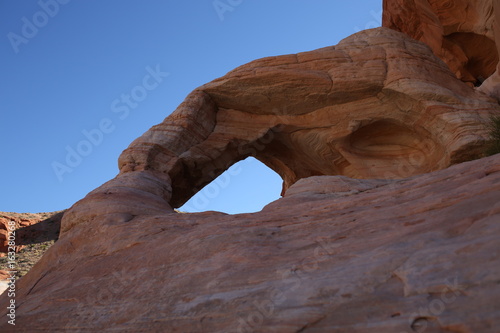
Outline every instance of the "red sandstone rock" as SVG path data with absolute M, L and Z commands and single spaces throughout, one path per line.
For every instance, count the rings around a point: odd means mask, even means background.
M 260 59 L 235 69 L 226 75 L 195 90 L 173 114 L 132 143 L 119 159 L 122 174 L 134 170 L 154 170 L 167 174 L 172 181 L 172 196 L 166 200 L 174 207 L 180 206 L 197 191 L 237 161 L 253 155 L 284 178 L 284 191 L 301 178 L 317 175 L 344 175 L 355 178 L 400 178 L 439 169 L 480 155 L 478 149 L 484 142 L 482 135 L 486 114 L 500 111 L 498 105 L 478 94 L 457 80 L 426 46 L 386 29 L 375 29 L 357 34 L 345 39 L 336 46 L 305 53 Z
M 495 73 L 488 78 L 483 83 L 479 88 L 479 90 L 495 98 L 500 102 L 500 61 L 497 65 Z M 496 20 L 494 25 L 495 39 L 496 44 L 497 48 L 497 53 L 500 54 L 500 2 L 494 0 L 494 11 Z
M 18 283 L 16 332 L 52 331 L 188 332 L 414 332 L 419 327 L 427 327 L 426 332 L 468 332 L 495 333 L 500 324 L 500 244 L 500 154 L 492 157 L 457 165 L 444 170 L 400 180 L 358 180 L 340 176 L 325 176 L 302 179 L 290 188 L 283 199 L 273 202 L 260 213 L 233 215 L 211 212 L 196 214 L 156 214 L 135 216 L 129 221 L 112 221 L 103 216 L 71 228 Z M 8 299 L 4 295 L 0 300 L 0 314 L 3 318 Z M 0 332 L 14 332 L 8 324 L 1 321 Z
M 78 224 L 105 215 L 117 224 L 139 215 L 160 213 L 180 206 L 199 190 L 236 162 L 250 156 L 254 156 L 279 174 L 284 180 L 283 191 L 302 178 L 319 175 L 343 175 L 355 178 L 401 178 L 444 168 L 452 164 L 481 156 L 487 136 L 485 124 L 491 114 L 499 112 L 498 104 L 457 79 L 427 46 L 393 30 L 382 28 L 358 33 L 342 41 L 338 45 L 309 52 L 261 59 L 242 66 L 192 92 L 174 113 L 133 142 L 119 158 L 120 175 L 92 192 L 66 213 L 62 223 L 62 233 Z
M 58 232 L 56 234 L 53 227 L 49 227 L 48 224 L 60 225 L 63 213 L 64 212 L 40 213 L 33 214 L 25 213 L 14 213 L 0 212 L 0 254 L 8 253 L 8 232 L 9 222 L 13 222 L 16 232 L 15 234 L 16 252 L 20 251 L 28 241 L 32 241 L 40 238 L 44 238 L 56 239 Z
M 467 83 L 478 85 L 495 72 L 498 62 L 498 52 L 494 34 L 495 15 L 500 22 L 499 9 L 493 9 L 494 4 L 498 6 L 498 0 L 384 0 L 383 26 L 399 31 L 404 32 L 410 36 L 429 45 L 437 56 L 444 60 L 459 79 Z
M 395 31 L 383 28 L 362 32 L 346 39 L 336 46 L 305 53 L 257 60 L 193 91 L 172 115 L 133 142 L 120 158 L 120 174 L 79 201 L 63 216 L 62 236 L 25 277 L 18 282 L 16 332 L 53 331 L 228 332 L 496 332 L 500 324 L 500 247 L 498 241 L 500 234 L 500 155 L 448 167 L 480 156 L 488 137 L 484 126 L 489 116 L 500 111 L 497 102 L 458 80 L 427 46 Z M 268 205 L 260 213 L 231 215 L 214 212 L 178 215 L 174 210 L 233 163 L 253 155 L 280 174 L 284 181 L 284 197 Z M 9 300 L 5 294 L 0 299 L 0 309 L 6 309 Z M 2 321 L 0 330 L 10 332 L 13 327 Z

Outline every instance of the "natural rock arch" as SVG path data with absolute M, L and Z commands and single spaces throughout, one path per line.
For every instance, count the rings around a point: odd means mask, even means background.
M 178 208 L 178 211 L 184 213 L 197 213 L 211 211 L 221 212 L 227 214 L 240 214 L 257 212 L 262 210 L 266 206 L 279 198 L 282 185 L 282 178 L 274 171 L 250 155 L 249 157 L 234 164 L 215 179 L 195 194 L 182 206 Z
M 344 40 L 337 45 L 309 52 L 261 59 L 242 66 L 192 92 L 178 108 L 160 124 L 153 127 L 129 146 L 119 158 L 120 175 L 92 192 L 66 213 L 62 228 L 63 232 L 75 225 L 93 218 L 100 218 L 111 223 L 127 221 L 140 214 L 153 214 L 180 206 L 207 184 L 233 164 L 252 155 L 278 173 L 283 179 L 283 192 L 300 179 L 317 175 L 344 175 L 356 178 L 401 178 L 444 168 L 452 164 L 479 156 L 487 136 L 484 126 L 490 113 L 498 109 L 498 105 L 485 95 L 480 95 L 455 77 L 427 46 L 387 27 L 360 32 Z M 93 214 L 88 213 L 91 204 Z

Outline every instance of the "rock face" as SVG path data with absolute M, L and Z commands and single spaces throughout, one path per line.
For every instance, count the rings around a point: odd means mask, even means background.
M 452 73 L 435 58 L 426 46 L 386 29 L 376 29 L 351 36 L 336 46 L 299 54 L 261 59 L 240 67 L 223 77 L 205 85 L 194 91 L 178 109 L 160 125 L 154 127 L 133 143 L 122 155 L 119 162 L 122 173 L 140 170 L 154 170 L 167 174 L 172 181 L 172 196 L 169 201 L 172 206 L 179 207 L 199 189 L 211 181 L 235 162 L 253 155 L 284 178 L 284 190 L 301 178 L 317 175 L 344 175 L 355 178 L 400 178 L 435 170 L 478 156 L 478 147 L 483 145 L 484 139 L 481 135 L 486 114 L 499 108 L 452 77 Z
M 18 252 L 24 248 L 27 239 L 33 240 L 42 237 L 50 237 L 57 238 L 57 235 L 53 235 L 54 231 L 50 227 L 50 232 L 47 223 L 54 223 L 60 225 L 60 221 L 62 217 L 62 212 L 28 214 L 9 213 L 7 212 L 0 212 L 0 256 L 8 252 L 8 230 L 9 222 L 12 222 L 16 230 L 16 252 Z M 47 235 L 48 232 L 52 233 L 51 235 Z M 39 223 L 41 222 L 48 222 L 46 223 Z
M 444 60 L 459 79 L 472 85 L 479 85 L 493 74 L 497 68 L 500 31 L 498 27 L 500 23 L 500 5 L 497 0 L 384 0 L 383 26 L 402 32 L 429 45 L 437 56 Z
M 358 33 L 333 46 L 309 52 L 262 59 L 251 62 L 193 91 L 173 114 L 132 143 L 119 158 L 120 175 L 90 194 L 66 213 L 62 225 L 63 233 L 75 225 L 105 214 L 112 220 L 124 221 L 141 214 L 160 213 L 182 205 L 198 191 L 233 164 L 252 155 L 278 173 L 283 179 L 283 192 L 301 178 L 319 175 L 343 175 L 359 179 L 374 178 L 395 179 L 428 172 L 480 156 L 487 137 L 485 126 L 490 114 L 500 110 L 497 103 L 458 80 L 427 46 L 393 30 L 380 28 Z
M 495 98 L 500 102 L 500 61 L 497 65 L 495 73 L 488 77 L 479 88 L 479 90 Z M 494 13 L 496 18 L 494 28 L 496 45 L 497 49 L 497 54 L 500 54 L 500 2 L 494 0 Z
M 495 0 L 383 0 L 383 26 L 405 33 L 412 37 L 429 45 L 435 54 L 443 60 L 458 78 L 472 86 L 477 86 L 478 90 L 500 101 L 500 64 L 499 60 L 500 48 L 500 1 Z
M 284 198 L 270 204 L 260 213 L 233 215 L 211 212 L 195 214 L 156 214 L 136 216 L 126 222 L 112 221 L 102 217 L 74 227 L 52 246 L 38 264 L 18 283 L 16 332 L 58 331 L 181 332 L 438 332 L 497 332 L 500 324 L 500 247 L 498 241 L 500 234 L 500 154 L 492 157 L 465 163 L 432 173 L 400 180 L 358 180 L 340 176 L 318 176 L 300 180 L 289 189 Z M 14 332 L 3 319 L 0 326 L 1 332 Z M 0 300 L 3 318 L 8 299 L 4 295 Z
M 55 241 L 58 237 L 63 212 L 41 213 L 32 214 L 28 213 L 21 214 L 17 213 L 0 212 L 0 294 L 7 289 L 11 270 L 8 266 L 9 260 L 8 252 L 16 252 L 16 263 L 15 272 L 12 276 L 19 277 L 26 273 L 40 257 L 48 241 Z M 10 237 L 15 237 L 14 246 L 9 248 L 9 231 L 11 226 L 15 228 L 15 232 Z
M 500 324 L 500 247 L 497 240 L 500 235 L 500 155 L 464 163 L 481 155 L 488 138 L 485 125 L 490 115 L 500 113 L 498 102 L 459 80 L 428 46 L 392 29 L 382 28 L 357 33 L 334 46 L 309 52 L 257 60 L 239 68 L 193 91 L 173 114 L 132 143 L 119 158 L 120 175 L 87 195 L 64 214 L 60 238 L 17 286 L 16 331 L 231 332 L 496 332 Z M 283 198 L 272 203 L 259 213 L 231 215 L 214 212 L 182 215 L 173 211 L 235 162 L 253 155 L 283 177 Z M 0 299 L 0 314 L 3 318 L 9 300 L 5 294 Z M 0 331 L 11 332 L 13 327 L 2 321 Z

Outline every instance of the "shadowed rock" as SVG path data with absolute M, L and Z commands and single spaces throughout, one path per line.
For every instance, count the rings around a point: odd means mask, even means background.
M 500 3 L 496 0 L 456 0 L 452 1 L 434 0 L 384 0 L 383 26 L 402 32 L 429 45 L 437 56 L 443 59 L 457 77 L 471 86 L 478 86 L 479 90 L 500 101 L 500 71 L 499 67 L 500 31 Z
M 498 61 L 498 56 L 494 33 L 495 17 L 493 6 L 496 1 L 490 0 L 456 0 L 452 1 L 434 0 L 430 1 L 424 0 L 384 0 L 383 26 L 403 32 L 416 39 L 428 44 L 436 55 L 445 61 L 459 79 L 474 84 L 487 78 L 495 71 Z

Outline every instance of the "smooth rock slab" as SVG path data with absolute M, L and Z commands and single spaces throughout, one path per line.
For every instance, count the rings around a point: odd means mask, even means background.
M 394 181 L 358 180 L 338 176 L 316 177 L 302 180 L 290 188 L 284 198 L 270 204 L 258 213 L 233 215 L 211 212 L 195 214 L 163 214 L 139 215 L 128 221 L 96 218 L 87 224 L 76 225 L 51 247 L 38 264 L 18 282 L 16 332 L 57 331 L 176 332 L 396 332 L 498 332 L 500 319 L 500 154 L 492 157 L 461 164 L 436 172 Z M 4 319 L 0 325 L 0 332 L 14 332 Z M 0 300 L 0 309 L 6 309 L 8 298 L 4 295 Z

